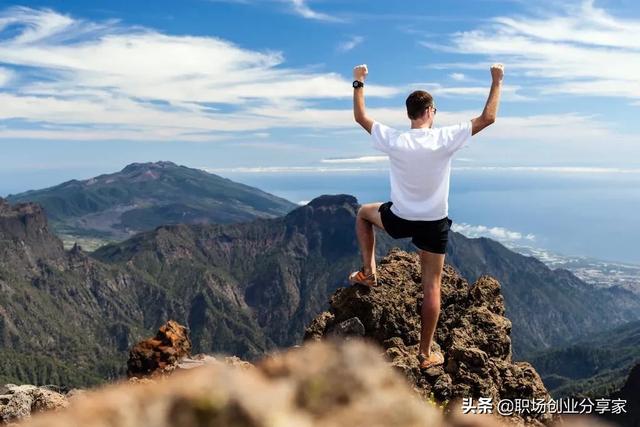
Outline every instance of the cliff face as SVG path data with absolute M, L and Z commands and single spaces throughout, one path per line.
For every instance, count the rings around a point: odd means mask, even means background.
M 46 260 L 50 262 L 60 262 L 65 256 L 62 244 L 50 231 L 48 227 L 47 219 L 42 208 L 38 205 L 28 203 L 12 206 L 0 197 L 0 268 L 11 269 L 14 273 L 24 276 L 37 269 L 40 260 Z
M 136 295 L 129 290 L 131 278 L 114 271 L 93 260 L 77 248 L 69 252 L 65 252 L 61 241 L 49 231 L 46 218 L 41 208 L 31 204 L 10 205 L 0 201 L 0 380 L 13 382 L 19 379 L 35 383 L 76 384 L 90 384 L 120 374 L 123 357 L 118 352 L 128 349 L 130 337 L 142 322 L 142 314 L 135 302 Z
M 504 300 L 500 291 L 500 285 L 495 279 L 483 276 L 471 286 L 450 267 L 446 265 L 441 291 L 441 313 L 435 334 L 434 349 L 439 347 L 445 356 L 445 365 L 421 371 L 417 358 L 420 328 L 419 312 L 422 301 L 422 288 L 420 282 L 420 265 L 418 257 L 395 249 L 381 261 L 378 271 L 381 286 L 372 289 L 359 286 L 339 289 L 331 298 L 329 311 L 321 314 L 311 323 L 306 332 L 306 339 L 318 339 L 332 335 L 357 336 L 369 339 L 384 347 L 392 365 L 404 373 L 420 394 L 427 395 L 433 392 L 438 400 L 467 397 L 492 398 L 495 404 L 501 399 L 550 399 L 549 394 L 534 368 L 528 362 L 512 362 L 511 323 L 505 316 Z M 550 414 L 536 414 L 525 417 L 526 421 L 549 423 L 553 420 Z

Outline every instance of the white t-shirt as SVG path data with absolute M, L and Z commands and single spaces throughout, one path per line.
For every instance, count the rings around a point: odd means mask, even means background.
M 390 161 L 390 175 L 392 212 L 403 219 L 410 220 L 438 220 L 448 216 L 448 201 L 452 155 L 465 145 L 471 136 L 472 128 L 471 120 L 456 125 L 439 128 L 410 129 L 403 131 L 395 129 L 374 121 L 371 133 L 374 148 L 388 154 Z

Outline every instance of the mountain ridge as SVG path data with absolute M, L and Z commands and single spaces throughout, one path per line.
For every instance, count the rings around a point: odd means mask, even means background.
M 50 233 L 42 210 L 36 207 L 10 207 L 4 202 L 0 221 L 15 229 L 12 233 L 0 233 L 3 249 L 0 253 L 0 301 L 4 311 L 0 314 L 0 335 L 3 355 L 9 357 L 9 381 L 16 381 L 16 375 L 28 376 L 20 381 L 34 383 L 33 378 L 45 379 L 63 375 L 54 365 L 42 371 L 36 362 L 23 361 L 19 354 L 54 354 L 77 373 L 64 373 L 67 383 L 85 383 L 103 377 L 122 375 L 123 349 L 171 318 L 189 326 L 195 350 L 199 352 L 224 352 L 252 359 L 274 348 L 296 344 L 301 338 L 306 324 L 326 307 L 331 292 L 345 285 L 345 278 L 360 262 L 353 224 L 359 205 L 353 196 L 339 195 L 320 197 L 282 217 L 271 219 L 258 219 L 248 223 L 219 225 L 168 225 L 140 234 L 122 243 L 109 245 L 90 255 L 78 248 L 64 252 L 61 241 Z M 523 322 L 544 324 L 546 312 L 533 311 L 534 321 L 522 316 L 513 318 L 514 344 L 530 339 L 542 347 L 548 342 L 547 331 L 523 328 Z M 467 273 L 495 267 L 499 260 L 494 252 L 487 252 L 486 257 L 468 256 L 463 264 L 461 247 L 450 260 L 455 267 L 467 265 Z M 507 262 L 512 270 L 498 271 L 507 280 L 502 284 L 509 311 L 508 288 L 521 289 L 522 283 L 514 284 L 513 278 L 523 276 L 524 283 L 537 277 L 514 260 Z M 589 317 L 582 310 L 576 324 L 561 325 L 564 329 L 555 337 L 569 339 L 578 331 L 594 325 L 598 312 Z M 599 301 L 611 313 L 616 307 L 600 294 L 576 293 L 585 306 Z M 378 256 L 385 254 L 393 247 L 408 244 L 379 234 Z M 547 310 L 559 312 L 571 308 L 544 297 L 538 303 Z M 451 251 L 461 244 L 473 252 L 483 249 L 453 233 Z M 570 289 L 566 282 L 558 281 L 546 285 Z M 617 316 L 606 312 L 606 319 L 618 320 Z M 103 362 L 92 371 L 98 359 Z

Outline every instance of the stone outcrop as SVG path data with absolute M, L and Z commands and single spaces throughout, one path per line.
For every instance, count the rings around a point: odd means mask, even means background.
M 424 396 L 432 394 L 440 402 L 467 397 L 474 398 L 474 403 L 479 397 L 492 398 L 495 404 L 501 399 L 550 399 L 549 395 L 537 372 L 528 362 L 513 362 L 510 337 L 511 323 L 504 315 L 505 310 L 499 282 L 485 275 L 471 286 L 449 266 L 445 267 L 441 292 L 441 313 L 435 334 L 435 341 L 432 350 L 440 349 L 445 357 L 445 365 L 424 370 L 420 370 L 417 358 L 419 341 L 422 294 L 419 260 L 416 255 L 394 250 L 380 262 L 378 271 L 380 287 L 372 289 L 360 286 L 339 289 L 331 298 L 329 311 L 321 314 L 309 325 L 305 337 L 309 339 L 318 339 L 329 336 L 357 336 L 372 340 L 383 347 L 392 365 L 405 374 L 415 391 Z M 531 424 L 549 424 L 553 421 L 551 415 L 538 415 L 510 421 L 524 421 Z
M 0 387 L 0 424 L 7 424 L 17 422 L 31 417 L 31 415 L 39 412 L 55 410 L 68 406 L 68 401 L 65 396 L 57 392 L 44 387 L 38 387 L 31 385 L 19 385 L 8 384 Z
M 0 257 L 0 267 L 11 267 L 18 276 L 26 276 L 34 271 L 38 271 L 42 260 L 46 260 L 58 266 L 64 257 L 64 251 L 63 244 L 49 230 L 46 217 L 42 208 L 38 205 L 30 203 L 11 205 L 0 197 Z
M 155 337 L 144 340 L 135 345 L 130 351 L 127 366 L 127 373 L 128 377 L 147 377 L 169 372 L 175 369 L 182 359 L 190 356 L 191 350 L 191 342 L 188 336 L 187 328 L 170 319 L 166 324 L 160 327 Z

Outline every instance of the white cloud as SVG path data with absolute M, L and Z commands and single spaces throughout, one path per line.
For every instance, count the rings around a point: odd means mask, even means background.
M 568 7 L 559 13 L 536 17 L 528 16 L 495 18 L 490 26 L 470 31 L 457 33 L 453 36 L 451 45 L 445 48 L 454 52 L 473 55 L 485 55 L 492 60 L 499 59 L 507 65 L 506 80 L 511 70 L 531 78 L 539 79 L 544 93 L 563 93 L 579 95 L 611 96 L 633 98 L 640 98 L 640 84 L 637 77 L 640 73 L 640 20 L 612 16 L 602 9 L 595 6 L 593 0 L 586 0 L 576 7 Z M 435 46 L 425 43 L 430 49 Z
M 339 133 L 344 138 L 362 134 L 356 129 L 351 108 L 319 108 L 316 101 L 341 99 L 347 101 L 352 95 L 350 81 L 335 73 L 323 73 L 286 67 L 282 53 L 275 51 L 253 51 L 216 37 L 173 36 L 148 29 L 128 27 L 114 22 L 95 23 L 77 19 L 49 10 L 12 8 L 0 13 L 0 119 L 8 121 L 0 139 L 139 140 L 208 141 L 224 139 L 265 137 L 268 130 L 276 128 L 304 128 L 324 134 Z M 557 142 L 565 139 L 569 128 L 573 140 L 596 141 L 615 136 L 598 117 L 571 113 L 517 117 L 499 116 L 497 125 L 489 128 L 480 135 L 481 139 L 526 140 Z M 369 108 L 370 117 L 400 128 L 408 127 L 405 109 L 400 104 L 397 108 Z M 460 122 L 479 115 L 480 111 L 439 112 L 435 120 L 438 126 Z M 486 96 L 487 88 L 447 88 L 434 86 L 440 95 Z M 368 85 L 367 97 L 389 97 L 407 91 L 407 87 L 396 87 Z M 518 86 L 506 86 L 506 96 L 517 96 Z M 16 120 L 29 123 L 29 127 L 7 124 Z M 1 31 L 11 25 L 11 31 Z
M 0 13 L 0 64 L 0 87 L 11 78 L 13 86 L 0 94 L 0 119 L 18 119 L 32 123 L 32 130 L 14 129 L 12 133 L 2 133 L 1 138 L 37 135 L 42 138 L 107 139 L 213 140 L 220 138 L 220 133 L 244 130 L 260 130 L 289 125 L 265 115 L 253 114 L 247 109 L 311 109 L 313 99 L 348 99 L 351 95 L 350 81 L 335 73 L 319 73 L 285 67 L 283 55 L 276 51 L 261 52 L 245 49 L 228 41 L 213 37 L 171 36 L 148 29 L 125 27 L 114 22 L 97 23 L 80 20 L 52 11 L 16 7 Z M 392 96 L 401 89 L 370 85 L 369 96 Z M 11 25 L 12 31 L 1 32 Z
M 216 3 L 229 3 L 247 5 L 254 5 L 267 2 L 280 3 L 284 3 L 288 4 L 291 11 L 296 14 L 306 19 L 328 22 L 344 22 L 344 20 L 340 18 L 324 13 L 322 13 L 312 9 L 308 4 L 308 0 L 208 0 L 209 2 Z
M 477 97 L 485 99 L 488 95 L 490 89 L 488 84 L 481 86 L 444 86 L 438 83 L 411 83 L 411 90 L 420 89 L 426 90 L 435 96 L 450 97 Z M 502 99 L 505 101 L 532 101 L 534 98 L 520 94 L 521 86 L 504 84 L 502 88 Z
M 462 73 L 451 73 L 450 76 L 453 80 L 460 81 L 461 81 L 465 80 L 466 76 Z
M 339 44 L 338 49 L 339 51 L 343 52 L 347 52 L 352 50 L 358 46 L 364 41 L 364 37 L 360 36 L 354 36 L 349 39 Z
M 312 10 L 308 4 L 308 0 L 288 0 L 291 4 L 294 11 L 301 16 L 308 19 L 323 21 L 337 22 L 341 22 L 342 20 L 336 17 L 323 13 Z
M 356 166 L 360 164 L 374 164 L 386 162 L 387 158 L 379 156 L 363 156 L 350 159 L 324 159 L 320 162 L 330 166 L 266 166 L 219 168 L 201 167 L 200 169 L 213 173 L 334 173 L 388 171 L 388 166 Z M 548 174 L 547 173 L 584 175 L 603 174 L 640 174 L 640 168 L 590 167 L 564 166 L 453 166 L 453 170 L 460 171 L 493 172 L 498 171 L 534 173 Z M 470 226 L 466 224 L 461 224 L 473 231 L 492 232 L 496 236 L 502 233 L 506 236 L 516 234 L 509 234 L 499 227 L 495 228 L 480 226 Z M 355 166 L 331 166 L 335 164 L 352 164 Z M 473 160 L 461 158 L 454 159 L 463 162 Z M 527 236 L 522 238 L 531 239 Z
M 488 171 L 504 171 L 527 172 L 559 173 L 564 174 L 640 174 L 640 169 L 636 168 L 623 168 L 601 167 L 587 167 L 565 166 L 474 166 L 470 167 L 454 167 L 454 169 L 459 170 Z
M 13 75 L 13 73 L 9 70 L 5 68 L 0 67 L 0 87 L 4 86 L 9 82 Z
M 359 156 L 361 157 L 345 158 L 330 158 L 321 160 L 322 163 L 333 164 L 343 164 L 348 163 L 346 164 L 361 163 L 379 163 L 388 161 L 388 156 Z
M 199 167 L 204 171 L 212 173 L 287 173 L 339 173 L 352 172 L 375 171 L 384 171 L 388 169 L 382 167 L 378 168 L 348 167 L 333 167 L 311 166 L 259 166 L 257 167 L 243 167 L 221 168 Z
M 471 238 L 486 237 L 506 243 L 511 243 L 519 241 L 535 241 L 535 235 L 531 234 L 525 234 L 507 229 L 502 227 L 490 227 L 482 225 L 472 225 L 464 223 L 459 224 L 455 223 L 452 226 L 452 230 Z

